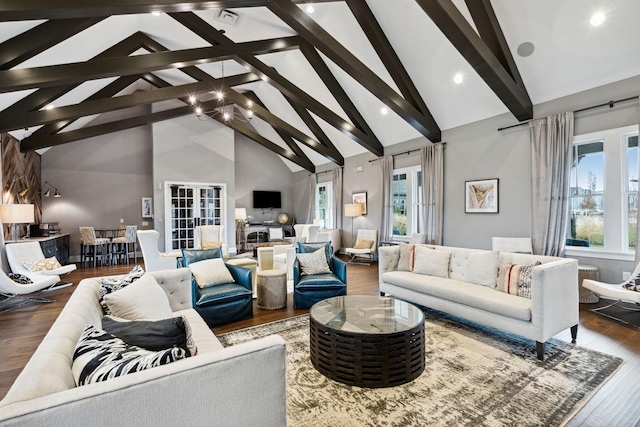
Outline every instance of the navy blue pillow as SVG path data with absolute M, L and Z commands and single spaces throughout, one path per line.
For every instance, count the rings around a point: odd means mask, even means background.
M 183 249 L 182 252 L 183 255 L 182 260 L 182 265 L 187 268 L 189 264 L 204 260 L 215 258 L 223 258 L 222 249 L 220 246 L 219 248 L 209 249 Z
M 319 249 L 325 247 L 325 253 L 327 262 L 331 267 L 331 261 L 333 254 L 333 250 L 331 242 L 318 242 L 302 243 L 298 243 L 297 253 L 311 253 L 315 252 Z

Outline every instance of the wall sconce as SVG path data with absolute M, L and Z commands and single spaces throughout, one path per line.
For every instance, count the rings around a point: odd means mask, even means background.
M 43 189 L 47 187 L 48 186 L 49 188 L 42 194 L 46 197 L 50 197 L 51 195 L 51 191 L 52 187 L 55 191 L 54 194 L 55 199 L 61 197 L 61 195 L 57 188 L 52 185 L 46 181 L 45 182 L 43 186 Z
M 25 177 L 26 177 L 26 173 L 16 178 L 9 184 L 5 187 L 5 192 L 10 192 L 10 191 L 15 183 Z M 30 188 L 29 187 L 27 182 L 27 185 L 22 188 L 17 194 L 21 197 L 24 197 L 28 192 Z

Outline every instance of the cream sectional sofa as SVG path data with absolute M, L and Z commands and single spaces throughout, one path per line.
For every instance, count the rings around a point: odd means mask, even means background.
M 572 259 L 504 252 L 499 253 L 499 264 L 534 264 L 537 260 L 541 264 L 532 268 L 531 285 L 531 299 L 499 291 L 493 286 L 474 283 L 474 264 L 484 270 L 485 264 L 476 264 L 480 258 L 493 256 L 491 251 L 441 246 L 417 245 L 422 247 L 451 252 L 448 264 L 448 277 L 439 277 L 408 271 L 397 271 L 400 255 L 400 246 L 379 247 L 379 289 L 382 294 L 387 294 L 492 327 L 523 336 L 536 341 L 537 357 L 542 360 L 544 353 L 544 343 L 559 332 L 571 327 L 572 338 L 575 343 L 579 318 L 578 295 L 577 261 Z M 415 262 L 418 269 L 420 260 L 416 258 Z
M 170 425 L 283 426 L 287 423 L 285 373 L 286 352 L 284 339 L 276 335 L 225 348 L 221 344 L 202 319 L 191 306 L 191 274 L 188 268 L 151 272 L 167 295 L 174 315 L 185 315 L 191 327 L 198 354 L 192 357 L 165 365 L 111 379 L 103 382 L 76 387 L 72 374 L 72 358 L 76 344 L 86 324 L 100 326 L 103 314 L 99 301 L 100 278 L 83 279 L 32 357 L 0 404 L 0 426 L 165 426 Z

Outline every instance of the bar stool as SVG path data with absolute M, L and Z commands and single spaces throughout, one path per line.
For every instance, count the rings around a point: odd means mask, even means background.
M 133 245 L 134 263 L 137 264 L 137 225 L 128 225 L 124 226 L 121 226 L 121 230 L 118 233 L 119 236 L 111 239 L 112 247 L 112 255 L 114 255 L 116 263 L 119 257 L 122 256 L 124 261 L 129 265 L 130 251 L 130 246 Z
M 92 258 L 94 269 L 96 265 L 97 258 L 100 257 L 102 265 L 109 256 L 109 247 L 112 239 L 107 238 L 96 238 L 95 227 L 79 227 L 79 230 L 81 242 L 81 261 L 84 267 L 88 258 Z

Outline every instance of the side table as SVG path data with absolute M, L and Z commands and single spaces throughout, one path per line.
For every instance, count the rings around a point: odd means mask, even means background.
M 286 307 L 287 301 L 287 295 L 286 272 L 282 270 L 263 270 L 258 272 L 257 277 L 257 304 L 259 309 L 272 310 Z
M 580 303 L 595 303 L 599 302 L 599 297 L 594 293 L 590 290 L 583 287 L 582 283 L 584 279 L 588 279 L 599 280 L 599 271 L 598 267 L 587 265 L 578 265 L 579 300 Z

